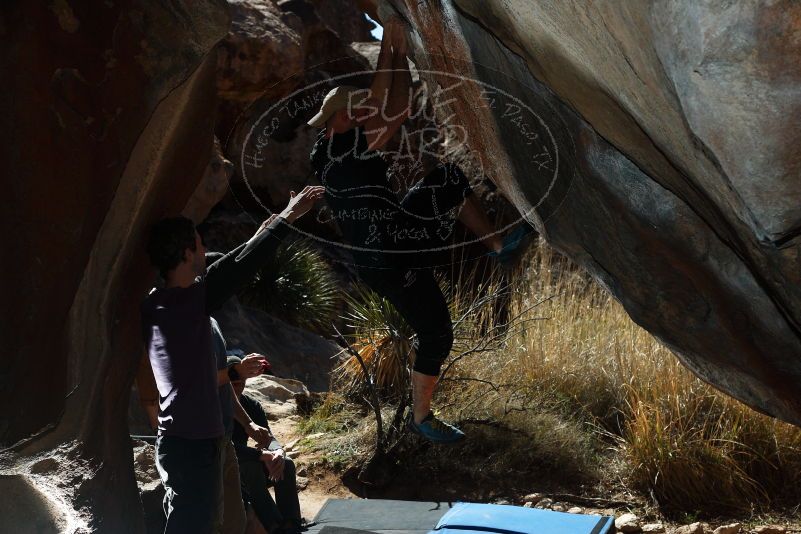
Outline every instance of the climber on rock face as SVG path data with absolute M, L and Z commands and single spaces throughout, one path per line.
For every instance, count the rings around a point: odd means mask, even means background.
M 441 163 L 418 182 L 399 200 L 387 175 L 388 167 L 379 152 L 396 133 L 410 113 L 411 74 L 409 70 L 405 24 L 398 17 L 387 17 L 376 72 L 369 90 L 344 85 L 334 88 L 326 96 L 319 111 L 307 124 L 322 129 L 311 152 L 312 169 L 325 188 L 326 201 L 353 255 L 361 280 L 393 304 L 417 335 L 415 363 L 412 375 L 413 408 L 409 426 L 412 431 L 433 442 L 446 443 L 458 441 L 465 436 L 459 429 L 438 419 L 431 410 L 431 401 L 442 363 L 449 354 L 453 343 L 453 327 L 447 303 L 434 277 L 432 269 L 446 248 L 443 236 L 451 236 L 453 223 L 450 212 L 460 209 L 458 217 L 495 254 L 503 258 L 520 243 L 500 238 L 475 197 L 464 173 L 453 163 Z
M 167 515 L 166 533 L 216 533 L 222 528 L 223 460 L 230 438 L 226 436 L 221 407 L 220 378 L 213 342 L 213 326 L 210 315 L 247 283 L 274 252 L 290 228 L 289 224 L 308 211 L 323 192 L 321 187 L 306 187 L 302 192 L 292 197 L 284 211 L 266 220 L 252 238 L 206 268 L 206 249 L 191 220 L 181 217 L 163 219 L 152 228 L 147 248 L 151 261 L 165 280 L 164 288 L 153 290 L 141 305 L 142 326 L 145 343 L 159 395 L 158 432 L 156 443 L 156 465 L 166 491 L 164 504 Z M 256 425 L 246 425 L 251 437 L 261 444 L 270 441 L 269 431 Z

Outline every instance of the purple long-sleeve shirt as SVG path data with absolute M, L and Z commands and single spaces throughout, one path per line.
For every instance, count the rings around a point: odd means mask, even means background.
M 217 309 L 255 275 L 266 259 L 272 255 L 290 228 L 282 218 L 277 218 L 265 231 L 230 252 L 208 267 L 205 275 L 186 288 L 177 287 L 154 289 L 143 302 L 141 308 L 143 335 L 159 393 L 158 434 L 195 439 L 216 438 L 224 434 L 217 377 L 217 363 L 213 350 L 211 326 L 209 314 Z

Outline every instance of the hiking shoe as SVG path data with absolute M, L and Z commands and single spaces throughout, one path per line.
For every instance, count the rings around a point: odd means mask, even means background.
M 420 436 L 434 443 L 454 443 L 461 440 L 466 436 L 463 432 L 454 426 L 443 421 L 435 417 L 432 411 L 430 412 L 422 422 L 418 424 L 414 422 L 413 416 L 409 421 L 409 429 Z

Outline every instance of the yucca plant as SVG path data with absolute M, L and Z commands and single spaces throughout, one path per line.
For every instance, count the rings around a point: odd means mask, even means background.
M 358 352 L 369 371 L 381 397 L 394 399 L 407 390 L 409 383 L 409 372 L 414 362 L 415 353 L 412 344 L 414 332 L 391 303 L 367 287 L 360 284 L 347 299 L 351 311 L 346 317 L 348 325 L 354 332 L 352 348 Z M 505 330 L 488 326 L 493 323 L 489 317 L 499 296 L 504 290 L 496 273 L 479 273 L 474 269 L 465 272 L 463 278 L 450 282 L 444 277 L 439 277 L 438 282 L 448 304 L 454 323 L 454 354 L 486 352 L 491 345 L 496 347 Z M 335 387 L 353 397 L 361 397 L 367 384 L 361 365 L 355 355 L 344 358 L 333 374 Z M 482 282 L 477 281 L 479 277 L 488 278 Z M 450 362 L 446 360 L 445 369 Z
M 255 278 L 239 296 L 243 303 L 263 310 L 295 326 L 318 332 L 327 331 L 339 308 L 341 294 L 333 271 L 320 253 L 306 240 L 300 239 L 281 245 L 272 259 L 264 265 Z
M 412 346 L 414 333 L 400 314 L 391 303 L 364 285 L 356 284 L 351 295 L 346 298 L 350 310 L 345 318 L 349 327 L 354 331 L 352 347 L 359 353 L 371 375 L 379 395 L 386 399 L 395 399 L 404 393 L 409 386 L 409 371 L 413 363 L 415 354 Z M 362 398 L 368 383 L 358 359 L 343 351 L 343 358 L 339 366 L 333 370 L 332 379 L 336 388 L 351 398 Z

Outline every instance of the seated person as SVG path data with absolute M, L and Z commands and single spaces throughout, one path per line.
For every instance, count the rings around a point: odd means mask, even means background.
M 262 525 L 270 532 L 293 533 L 301 532 L 302 522 L 296 484 L 296 469 L 292 459 L 288 458 L 278 442 L 273 440 L 266 450 L 247 446 L 248 436 L 244 428 L 236 422 L 234 429 L 232 439 L 238 459 L 242 484 L 249 497 L 250 503 Z M 244 410 L 256 424 L 269 429 L 267 414 L 260 403 L 244 393 L 245 380 L 232 380 L 233 388 Z M 236 356 L 228 356 L 228 365 L 240 364 L 241 359 Z M 271 484 L 275 489 L 275 501 L 271 496 L 267 489 Z

